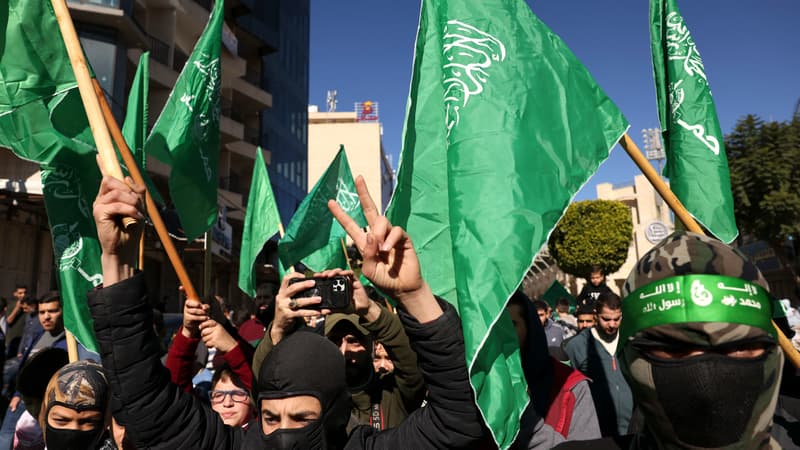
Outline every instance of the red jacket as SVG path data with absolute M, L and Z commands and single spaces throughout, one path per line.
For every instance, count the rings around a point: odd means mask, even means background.
M 193 369 L 195 353 L 201 338 L 188 338 L 183 335 L 181 326 L 177 332 L 169 349 L 165 365 L 169 370 L 172 383 L 178 385 L 182 391 L 191 392 L 192 388 Z M 249 391 L 252 387 L 253 376 L 251 366 L 252 358 L 254 351 L 253 347 L 239 337 L 233 336 L 239 344 L 222 356 L 230 368 L 242 381 Z
M 579 371 L 551 358 L 553 364 L 554 378 L 551 395 L 551 404 L 547 412 L 544 422 L 567 439 L 576 400 L 572 390 L 578 383 L 589 379 Z

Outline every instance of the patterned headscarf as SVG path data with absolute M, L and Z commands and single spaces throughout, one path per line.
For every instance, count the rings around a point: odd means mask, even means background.
M 109 406 L 111 393 L 107 378 L 101 366 L 91 361 L 77 361 L 62 367 L 51 379 L 47 387 L 44 397 L 44 401 L 39 419 L 42 430 L 46 429 L 47 416 L 51 408 L 57 404 L 80 412 L 88 410 L 94 410 L 105 414 L 105 427 L 110 425 L 111 412 Z

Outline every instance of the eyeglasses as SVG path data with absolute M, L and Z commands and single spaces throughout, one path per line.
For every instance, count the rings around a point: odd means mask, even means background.
M 224 402 L 226 396 L 230 395 L 231 399 L 235 402 L 240 403 L 244 403 L 248 401 L 249 397 L 249 392 L 242 390 L 213 390 L 209 392 L 209 397 L 212 403 L 218 404 Z

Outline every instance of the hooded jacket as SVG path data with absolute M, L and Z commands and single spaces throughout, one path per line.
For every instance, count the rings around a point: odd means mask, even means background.
M 258 440 L 244 433 L 262 434 L 260 424 L 254 423 L 245 430 L 225 426 L 217 414 L 192 395 L 184 392 L 170 382 L 169 372 L 159 361 L 159 342 L 152 330 L 152 312 L 145 295 L 144 277 L 141 273 L 116 284 L 89 292 L 88 298 L 101 357 L 113 392 L 112 403 L 115 418 L 123 425 L 137 448 L 178 450 L 185 449 L 231 450 L 245 448 L 245 441 Z M 418 360 L 428 391 L 428 404 L 408 417 L 399 427 L 381 432 L 366 426 L 355 428 L 348 438 L 345 449 L 382 449 L 473 448 L 483 433 L 482 422 L 473 398 L 466 366 L 464 345 L 459 318 L 452 306 L 440 300 L 444 314 L 433 322 L 422 324 L 401 310 L 400 316 Z
M 595 439 L 601 436 L 597 417 L 588 384 L 588 379 L 579 372 L 552 358 L 549 354 L 547 337 L 536 312 L 526 297 L 522 303 L 528 330 L 522 358 L 523 369 L 532 401 L 521 418 L 520 432 L 511 449 L 550 449 L 555 444 L 569 440 Z

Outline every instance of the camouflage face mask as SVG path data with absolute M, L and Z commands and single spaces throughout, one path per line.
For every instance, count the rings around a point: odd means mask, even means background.
M 692 233 L 675 232 L 642 257 L 626 281 L 624 288 L 621 352 L 622 368 L 645 419 L 646 428 L 645 439 L 657 442 L 659 448 L 695 448 L 762 449 L 773 445 L 769 435 L 780 382 L 783 355 L 776 345 L 771 321 L 772 304 L 764 279 L 756 267 L 736 251 L 716 240 Z M 661 359 L 650 351 L 654 348 L 703 351 L 703 355 L 674 359 Z M 725 354 L 726 349 L 749 345 L 764 349 L 763 354 L 754 358 L 734 358 Z

